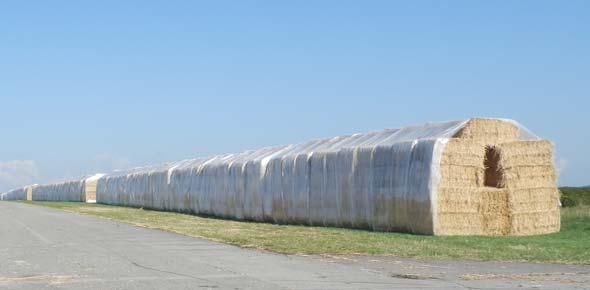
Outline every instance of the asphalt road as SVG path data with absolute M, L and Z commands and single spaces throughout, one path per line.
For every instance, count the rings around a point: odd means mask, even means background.
M 0 202 L 0 289 L 398 289 L 455 289 L 459 288 L 476 289 L 510 288 L 517 289 L 590 289 L 590 265 L 566 265 L 448 261 L 433 261 L 380 257 L 350 256 L 346 257 L 290 256 L 237 247 L 162 231 L 142 228 L 118 222 L 21 203 Z

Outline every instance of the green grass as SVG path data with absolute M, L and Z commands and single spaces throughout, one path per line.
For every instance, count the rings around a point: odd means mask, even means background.
M 324 254 L 333 255 L 350 254 L 391 255 L 405 257 L 445 259 L 496 260 L 571 263 L 590 264 L 590 206 L 581 206 L 562 209 L 562 229 L 560 233 L 526 237 L 507 237 L 453 236 L 449 237 L 427 236 L 397 233 L 388 233 L 349 229 L 270 224 L 218 219 L 171 212 L 164 212 L 105 205 L 68 202 L 31 202 L 34 204 L 127 222 L 138 226 L 161 229 L 186 235 L 205 238 L 246 247 L 257 248 L 287 254 Z

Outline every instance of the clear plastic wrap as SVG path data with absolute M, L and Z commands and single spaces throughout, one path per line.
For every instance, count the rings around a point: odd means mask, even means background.
M 139 168 L 108 175 L 98 180 L 97 193 L 99 203 L 113 204 L 212 215 L 224 217 L 283 223 L 296 223 L 328 226 L 367 227 L 380 230 L 392 230 L 399 229 L 426 233 L 432 230 L 431 198 L 435 187 L 431 181 L 435 175 L 434 157 L 443 147 L 442 139 L 452 137 L 467 121 L 451 121 L 323 139 L 285 146 L 269 147 L 237 153 L 164 164 L 158 166 Z
M 96 197 L 99 203 L 192 213 L 240 219 L 285 223 L 366 228 L 378 230 L 396 230 L 432 234 L 436 216 L 436 193 L 440 179 L 439 164 L 446 142 L 464 128 L 469 120 L 462 120 L 426 124 L 359 134 L 314 140 L 296 144 L 263 148 L 236 153 L 167 163 L 155 166 L 141 167 L 97 177 Z M 84 179 L 50 185 L 40 186 L 33 191 L 34 200 L 82 200 Z M 512 120 L 501 120 L 515 124 L 520 128 L 520 139 L 538 139 L 535 135 Z M 18 199 L 21 193 L 11 192 L 3 197 Z
M 2 200 L 26 200 L 26 194 L 27 188 L 25 187 L 21 188 L 15 189 L 7 192 L 2 195 Z

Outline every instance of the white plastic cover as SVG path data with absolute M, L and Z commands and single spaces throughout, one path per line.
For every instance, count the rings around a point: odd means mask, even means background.
M 175 162 L 152 167 L 138 168 L 105 176 L 98 181 L 97 194 L 99 203 L 115 204 L 164 210 L 189 212 L 241 219 L 262 220 L 284 223 L 300 223 L 318 225 L 332 225 L 386 229 L 398 229 L 427 233 L 432 231 L 432 197 L 437 185 L 438 163 L 446 139 L 456 134 L 465 124 L 467 120 L 434 123 L 353 135 L 322 139 L 291 145 L 264 148 L 237 153 Z M 396 208 L 386 208 L 392 204 L 396 204 Z
M 262 148 L 234 154 L 225 154 L 115 172 L 97 179 L 97 202 L 109 204 L 194 213 L 234 218 L 289 223 L 359 227 L 388 230 L 401 230 L 419 233 L 432 233 L 436 194 L 440 178 L 439 167 L 441 156 L 447 141 L 466 125 L 469 120 L 439 122 L 382 131 L 321 139 L 290 145 Z M 83 179 L 35 188 L 34 200 L 83 200 Z M 504 120 L 519 125 L 522 139 L 538 139 L 535 135 L 514 121 Z M 20 196 L 14 193 L 10 196 Z
M 3 196 L 2 200 L 26 200 L 26 187 L 22 187 L 24 188 L 20 188 L 9 191 L 8 192 L 3 194 Z
M 86 201 L 86 182 L 96 181 L 105 174 L 96 174 L 94 175 L 80 177 L 57 183 L 37 186 L 34 189 L 32 193 L 32 199 L 38 201 Z
M 84 186 L 84 179 L 77 179 L 75 180 L 71 180 L 58 183 L 43 185 L 37 187 L 33 190 L 32 199 L 36 201 L 85 201 Z

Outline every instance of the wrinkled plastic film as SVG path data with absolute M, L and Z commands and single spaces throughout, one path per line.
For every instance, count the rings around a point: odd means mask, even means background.
M 468 120 L 426 124 L 359 134 L 314 140 L 285 146 L 268 147 L 231 154 L 226 154 L 119 171 L 97 178 L 97 202 L 108 204 L 193 213 L 240 219 L 286 223 L 367 228 L 379 230 L 398 230 L 432 234 L 436 207 L 437 190 L 440 179 L 440 160 L 447 140 L 455 135 L 464 127 Z M 84 186 L 84 179 L 39 187 L 33 191 L 34 199 L 55 200 L 75 200 Z M 521 139 L 529 140 L 538 138 L 519 124 L 512 121 L 520 127 Z M 22 199 L 23 193 L 18 190 L 4 194 L 2 198 Z
M 234 218 L 285 223 L 296 223 L 327 226 L 340 226 L 370 228 L 385 230 L 401 229 L 427 233 L 432 231 L 431 192 L 433 185 L 429 183 L 433 172 L 438 167 L 432 165 L 434 148 L 437 139 L 452 137 L 466 121 L 454 121 L 438 123 L 316 140 L 287 146 L 267 147 L 235 154 L 228 154 L 134 169 L 105 176 L 98 180 L 97 193 L 99 203 L 115 204 L 164 210 L 188 212 Z

